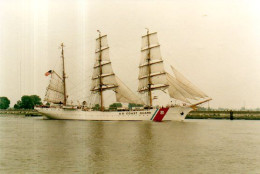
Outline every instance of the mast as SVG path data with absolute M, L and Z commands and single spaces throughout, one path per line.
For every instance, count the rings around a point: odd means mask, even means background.
M 98 104 L 102 105 L 101 106 L 100 110 L 104 112 L 104 92 L 108 90 L 113 90 L 115 93 L 117 103 L 118 102 L 133 103 L 140 104 L 144 104 L 144 102 L 129 89 L 114 73 L 112 68 L 112 64 L 110 60 L 109 51 L 109 47 L 107 39 L 107 35 L 101 35 L 101 31 L 97 30 L 99 34 L 96 40 L 95 61 L 93 69 L 92 81 L 91 88 L 92 94 L 97 95 L 101 98 L 99 99 L 98 100 Z
M 152 86 L 151 81 L 151 72 L 150 59 L 151 61 L 150 56 L 150 49 L 148 49 L 148 58 L 147 57 L 148 64 L 147 69 L 148 67 L 148 89 L 149 101 L 150 105 L 148 106 L 152 107 L 152 97 L 151 84 Z M 147 31 L 147 38 L 148 48 L 150 47 L 149 31 L 148 27 L 147 29 L 146 27 Z
M 138 76 L 139 82 L 138 91 L 141 93 L 146 92 L 148 93 L 147 104 L 150 107 L 152 107 L 152 91 L 155 90 L 163 90 L 169 87 L 166 77 L 166 73 L 164 69 L 163 62 L 160 52 L 160 45 L 158 41 L 157 34 L 156 32 L 150 33 L 148 28 L 146 28 L 147 32 L 146 35 L 142 36 L 141 58 L 141 60 L 139 66 L 139 78 Z
M 61 54 L 62 62 L 63 76 L 62 75 L 63 80 L 64 84 L 63 82 L 64 94 L 64 101 L 63 105 L 66 105 L 67 101 L 66 90 L 66 77 L 65 70 L 64 55 L 64 45 L 65 44 L 61 43 L 61 50 L 62 48 Z
M 102 85 L 103 87 L 102 78 L 102 63 L 101 65 L 102 61 L 102 55 L 100 51 L 99 57 L 99 61 L 98 59 L 99 63 L 99 75 L 100 73 L 99 78 L 99 84 L 100 100 L 101 107 L 100 110 L 103 111 L 104 111 L 103 106 L 103 90 Z M 101 51 L 102 44 L 101 39 L 101 33 L 98 29 L 97 31 L 99 32 L 99 50 Z

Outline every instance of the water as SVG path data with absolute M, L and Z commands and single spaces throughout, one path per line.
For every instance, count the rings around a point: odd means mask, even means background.
M 100 173 L 242 173 L 260 173 L 260 121 L 253 121 L 205 120 L 187 120 L 184 122 L 164 122 L 158 123 L 154 122 L 138 121 L 113 122 L 81 121 L 45 120 L 41 118 L 30 118 L 18 116 L 8 116 L 0 115 L 0 173 Z

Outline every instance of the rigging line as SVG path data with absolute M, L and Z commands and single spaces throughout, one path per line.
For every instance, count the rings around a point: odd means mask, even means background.
M 77 88 L 82 85 L 79 84 L 83 84 L 84 85 L 82 86 L 87 86 L 85 85 L 84 84 L 82 81 L 82 78 L 81 80 L 80 78 L 79 83 L 75 84 L 77 83 L 70 81 L 68 82 L 71 83 L 73 86 L 68 89 L 69 92 L 71 92 L 75 90 L 75 89 L 79 89 Z M 85 81 L 88 79 L 83 79 L 83 81 Z
M 73 93 L 71 96 L 70 94 L 70 98 L 76 98 L 83 95 L 86 95 L 87 91 L 88 90 L 80 90 L 82 91 L 78 91 L 78 93 Z
M 79 73 L 81 75 L 85 75 L 86 73 L 87 72 L 83 72 L 82 68 L 83 70 L 85 65 L 83 65 L 83 62 L 81 66 L 82 67 L 76 68 L 71 72 L 74 72 Z M 68 64 L 71 65 L 75 65 L 74 62 L 73 64 L 71 60 L 70 60 L 66 62 L 70 63 Z M 75 70 L 76 70 L 77 71 L 75 71 Z M 70 75 L 71 75 L 71 74 L 70 73 Z
M 79 98 L 73 99 L 75 102 L 75 100 L 79 101 L 83 99 L 85 99 L 82 101 L 87 101 L 89 99 L 86 97 L 83 97 Z
M 74 85 L 67 90 L 70 91 L 70 92 L 75 90 L 76 88 L 77 90 L 78 85 L 81 84 L 82 84 L 82 79 L 80 79 L 80 81 L 76 84 L 72 82 L 70 82 Z M 86 76 L 84 80 L 83 78 L 83 81 L 87 81 L 88 80 Z
M 79 73 L 84 75 L 86 72 L 82 72 L 82 70 L 85 66 L 87 69 L 87 66 L 82 63 L 80 63 L 80 68 L 75 69 L 78 70 Z M 67 59 L 67 63 L 68 61 L 70 65 L 73 65 L 75 61 L 74 60 L 73 63 L 71 59 Z M 89 56 L 87 55 L 83 58 L 85 59 L 87 58 L 84 58 Z
M 60 56 L 56 58 L 56 61 L 54 65 L 52 70 L 54 70 L 56 67 L 58 60 L 59 62 Z M 56 57 L 56 56 L 55 55 L 55 57 Z
M 89 86 L 89 85 L 83 85 L 83 86 L 81 85 L 81 86 L 79 86 L 80 88 L 77 88 L 78 86 L 74 88 L 71 91 L 69 91 L 69 94 L 71 95 L 82 91 L 89 91 L 90 89 L 89 90 L 87 86 Z M 77 89 L 77 90 L 76 89 Z M 76 91 L 75 90 L 76 90 Z
M 82 93 L 85 93 L 85 91 L 88 91 L 83 88 L 79 91 L 77 91 L 73 93 L 70 93 L 71 98 L 72 98 L 81 94 L 82 96 Z
M 90 88 L 89 90 L 88 85 L 84 86 L 86 85 L 81 85 L 78 87 L 73 88 L 73 90 L 69 91 L 68 91 L 70 96 L 74 95 L 80 92 L 86 91 L 90 91 Z

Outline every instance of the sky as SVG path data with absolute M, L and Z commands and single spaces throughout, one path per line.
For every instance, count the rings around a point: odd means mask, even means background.
M 64 41 L 65 49 L 66 70 L 68 77 L 68 93 L 76 99 L 83 100 L 88 96 L 93 64 L 94 64 L 95 40 L 98 35 L 97 30 L 108 35 L 108 41 L 110 48 L 110 57 L 114 71 L 122 81 L 134 91 L 137 91 L 138 81 L 138 67 L 141 55 L 141 36 L 145 34 L 145 28 L 149 28 L 151 32 L 158 32 L 159 41 L 161 46 L 161 52 L 166 70 L 170 72 L 170 64 L 175 67 L 192 82 L 213 99 L 210 103 L 211 107 L 239 108 L 245 106 L 249 108 L 260 107 L 260 48 L 260 1 L 254 0 L 132 0 L 0 0 L 0 96 L 7 96 L 11 101 L 11 106 L 24 95 L 36 94 L 43 98 L 50 79 L 43 74 L 49 70 L 58 68 L 60 64 L 60 52 L 59 45 Z

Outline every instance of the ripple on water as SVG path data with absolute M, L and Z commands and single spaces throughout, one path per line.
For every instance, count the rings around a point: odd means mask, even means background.
M 7 173 L 100 173 L 104 172 L 109 173 L 219 173 L 259 173 L 260 169 L 259 165 L 260 161 L 260 121 L 254 121 L 205 120 L 187 120 L 184 122 L 165 122 L 159 123 L 143 121 L 139 122 L 133 122 L 129 121 L 123 122 L 75 121 L 53 120 L 44 120 L 40 118 L 32 118 L 12 116 L 0 116 L 0 173 Z

